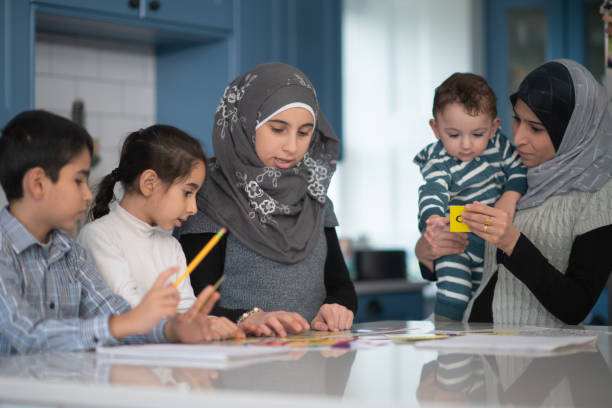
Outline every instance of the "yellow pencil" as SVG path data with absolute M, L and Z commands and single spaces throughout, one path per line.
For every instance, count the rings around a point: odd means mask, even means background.
M 183 279 L 191 273 L 199 264 L 218 242 L 221 238 L 226 232 L 226 228 L 221 228 L 209 241 L 196 256 L 192 260 L 189 264 L 186 269 L 177 279 L 173 284 L 173 286 L 177 287 Z
M 218 289 L 224 280 L 226 275 L 222 275 L 216 282 L 213 286 L 213 291 L 208 294 L 196 307 L 189 319 L 189 322 L 199 313 L 203 306 L 208 300 Z

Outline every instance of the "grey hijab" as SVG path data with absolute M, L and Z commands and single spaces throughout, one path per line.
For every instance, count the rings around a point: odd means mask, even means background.
M 612 112 L 605 89 L 597 82 L 586 68 L 571 60 L 560 59 L 555 61 L 566 67 L 569 72 L 575 93 L 574 108 L 555 156 L 550 160 L 528 170 L 527 174 L 528 188 L 527 193 L 518 201 L 517 209 L 524 209 L 539 205 L 549 197 L 564 194 L 572 190 L 595 192 L 604 186 L 612 177 Z
M 206 180 L 197 197 L 198 208 L 219 224 L 227 227 L 245 246 L 270 259 L 287 264 L 292 264 L 304 259 L 314 246 L 321 233 L 328 187 L 335 169 L 339 150 L 339 141 L 319 108 L 314 88 L 304 74 L 294 67 L 280 63 L 267 63 L 259 66 L 238 77 L 227 86 L 217 108 L 212 135 L 215 157 L 210 160 Z M 256 126 L 286 105 L 298 103 L 308 105 L 315 114 L 315 127 L 309 148 L 304 158 L 292 169 L 265 168 L 257 155 L 254 146 Z

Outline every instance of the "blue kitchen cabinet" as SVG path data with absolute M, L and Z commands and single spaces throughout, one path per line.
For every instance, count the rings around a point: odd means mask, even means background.
M 102 1 L 98 0 L 31 0 L 31 3 L 38 5 L 44 5 L 52 7 L 62 8 L 66 12 L 67 10 L 92 12 L 96 12 L 116 16 L 139 18 L 139 6 L 132 6 L 130 0 L 106 0 Z
M 0 128 L 4 126 L 9 119 L 22 111 L 33 107 L 34 93 L 34 70 L 33 53 L 34 33 L 30 18 L 30 6 L 26 1 L 6 0 L 0 0 Z
M 31 3 L 44 7 L 44 11 L 51 11 L 54 7 L 61 14 L 77 17 L 83 13 L 87 14 L 96 13 L 98 17 L 103 17 L 108 20 L 115 18 L 131 18 L 136 20 L 149 21 L 164 24 L 176 24 L 180 26 L 205 29 L 216 28 L 231 30 L 233 17 L 232 12 L 233 0 L 227 0 L 93 0 L 32 0 Z
M 157 10 L 151 9 L 152 0 L 139 0 L 137 9 L 130 6 L 130 0 L 0 0 L 0 55 L 2 59 L 0 63 L 0 127 L 18 112 L 34 108 L 34 49 L 36 32 L 44 32 L 150 44 L 156 47 L 156 61 L 157 121 L 182 128 L 199 139 L 208 154 L 212 154 L 211 133 L 214 112 L 225 85 L 237 75 L 263 62 L 278 61 L 295 65 L 307 74 L 317 89 L 321 106 L 337 134 L 341 138 L 341 0 L 159 0 Z
M 180 24 L 232 30 L 233 26 L 233 16 L 232 12 L 233 4 L 232 0 L 184 0 L 180 1 L 172 0 L 146 0 L 144 10 L 144 18 L 154 21 L 176 24 Z M 154 5 L 155 3 L 159 4 L 158 9 Z

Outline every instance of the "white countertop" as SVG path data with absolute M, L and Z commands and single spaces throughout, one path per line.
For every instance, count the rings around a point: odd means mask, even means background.
M 96 353 L 50 353 L 34 355 L 0 357 L 0 400 L 17 406 L 40 407 L 104 406 L 121 407 L 245 407 L 252 407 L 423 406 L 467 405 L 574 406 L 610 406 L 612 399 L 612 362 L 610 356 L 612 345 L 612 328 L 591 326 L 586 329 L 598 332 L 597 348 L 586 351 L 557 353 L 537 357 L 511 355 L 445 354 L 435 351 L 418 349 L 411 345 L 392 345 L 364 350 L 295 350 L 282 359 L 257 363 L 249 366 L 222 370 L 201 368 L 153 367 L 107 363 L 97 357 Z M 433 327 L 432 322 L 412 322 L 395 321 L 358 324 L 358 328 L 381 327 Z M 436 328 L 460 330 L 466 326 L 444 324 Z M 490 325 L 470 325 L 474 329 L 490 328 Z

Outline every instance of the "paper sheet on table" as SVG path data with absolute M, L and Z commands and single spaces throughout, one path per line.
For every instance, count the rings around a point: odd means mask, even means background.
M 565 336 L 561 337 L 541 336 L 501 335 L 479 334 L 469 334 L 471 335 L 455 336 L 446 339 L 436 340 L 421 341 L 414 343 L 414 347 L 441 350 L 455 350 L 479 352 L 484 352 L 486 351 L 510 353 L 515 352 L 550 352 L 576 346 L 594 346 L 597 336 Z
M 111 363 L 162 366 L 193 367 L 226 368 L 246 365 L 251 363 L 279 359 L 288 354 L 288 349 L 255 347 L 188 344 L 145 344 L 139 345 L 104 346 L 96 349 L 99 359 Z

